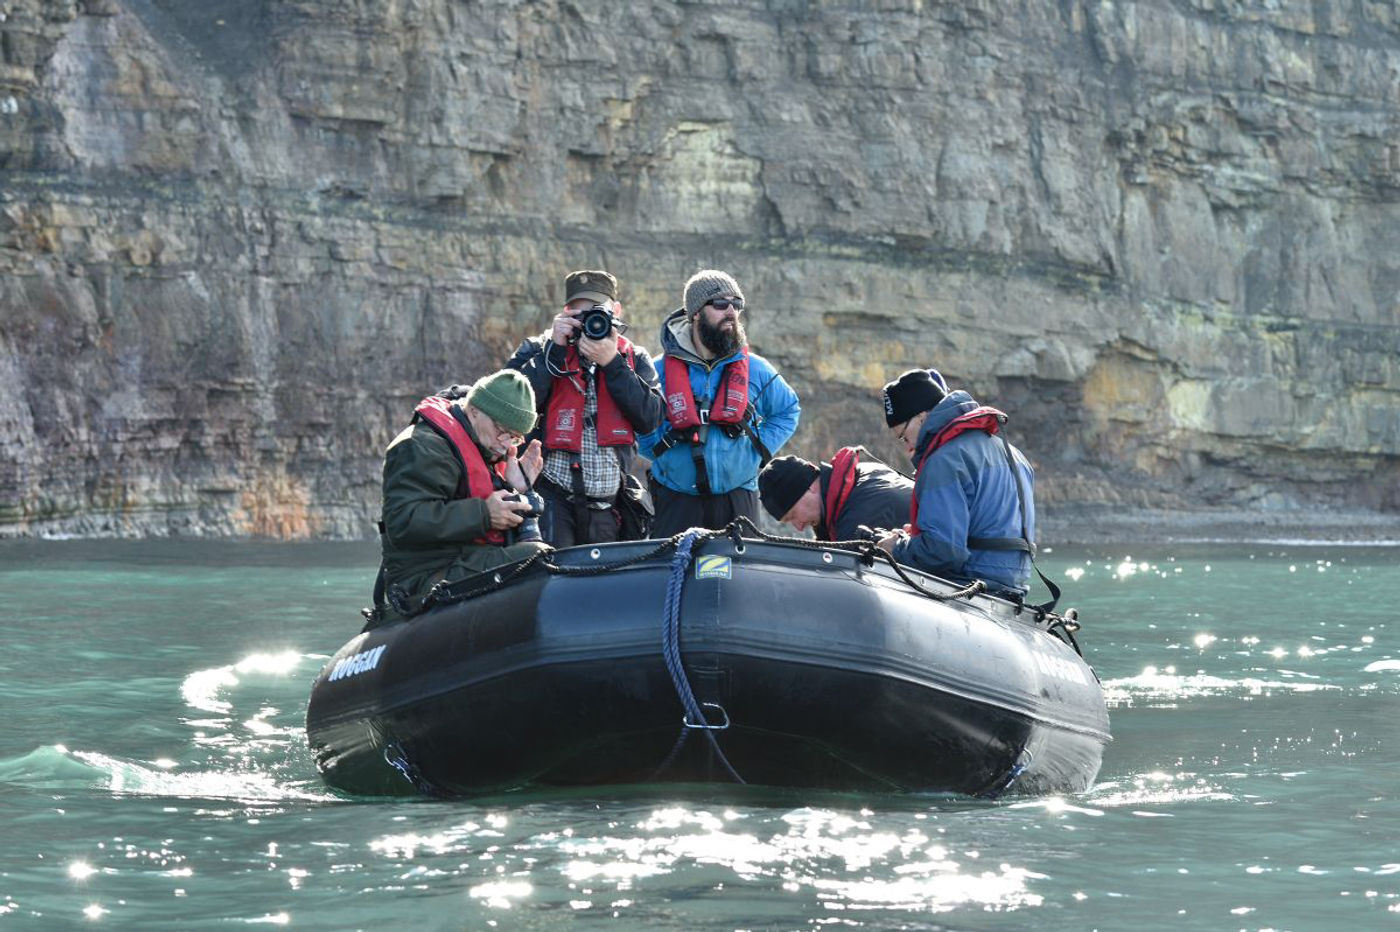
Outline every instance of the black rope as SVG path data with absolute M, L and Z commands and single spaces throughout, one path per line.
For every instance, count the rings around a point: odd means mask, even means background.
M 1045 630 L 1063 641 L 1073 648 L 1082 659 L 1083 653 L 1074 635 L 1081 627 L 1076 609 L 1071 608 L 1065 611 L 1063 615 L 1055 615 L 1041 616 L 1040 621 L 1048 617 L 1049 621 Z
M 499 570 L 486 572 L 454 583 L 438 582 L 425 597 L 420 612 L 432 605 L 451 604 L 475 598 L 501 589 L 537 566 L 552 575 L 573 576 L 594 576 L 627 568 L 653 559 L 675 548 L 682 534 L 678 534 L 663 541 L 653 549 L 627 559 L 608 563 L 577 567 L 561 565 L 553 562 L 553 551 L 541 550 L 527 559 Z M 454 592 L 453 587 L 464 582 L 475 583 L 471 588 L 463 592 Z M 491 581 L 483 584 L 478 581 L 490 573 Z M 723 532 L 717 532 L 704 537 L 709 540 Z
M 913 579 L 891 555 L 877 546 L 874 541 L 861 539 L 842 541 L 820 541 L 769 534 L 759 529 L 748 516 L 740 515 L 728 527 L 745 526 L 751 532 L 749 536 L 773 543 L 779 543 L 816 551 L 832 549 L 842 549 L 860 556 L 868 567 L 878 559 L 890 566 L 899 578 L 914 590 L 935 601 L 951 601 L 972 596 L 987 589 L 983 580 L 975 580 L 962 588 L 945 594 L 928 589 Z
M 593 576 L 612 572 L 647 562 L 675 549 L 686 532 L 681 532 L 662 541 L 652 549 L 622 560 L 585 566 L 568 566 L 555 563 L 552 550 L 543 550 L 516 564 L 453 583 L 439 582 L 425 596 L 416 615 L 432 606 L 461 602 L 497 591 L 535 568 L 541 568 L 547 573 L 564 576 Z M 748 516 L 739 515 L 723 529 L 702 531 L 696 538 L 696 544 L 727 536 L 738 545 L 745 537 L 815 551 L 837 549 L 856 554 L 868 567 L 881 560 L 904 584 L 929 599 L 944 602 L 970 598 L 987 590 L 984 580 L 974 580 L 967 585 L 949 592 L 940 592 L 928 588 L 913 578 L 900 563 L 870 540 L 821 541 L 770 534 L 759 528 Z M 1037 606 L 1025 606 L 1037 612 L 1037 620 L 1053 619 L 1047 626 L 1079 652 L 1072 633 L 1079 626 L 1072 618 L 1064 619 Z M 474 583 L 465 591 L 452 591 L 465 582 Z M 489 574 L 491 582 L 479 582 Z

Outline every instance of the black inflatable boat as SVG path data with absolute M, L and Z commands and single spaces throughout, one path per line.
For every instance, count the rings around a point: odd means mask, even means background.
M 680 781 L 719 781 L 834 790 L 949 792 L 978 795 L 1083 791 L 1092 783 L 1110 735 L 1104 698 L 1096 676 L 1079 654 L 1071 618 L 1013 605 L 883 561 L 877 552 L 793 540 L 740 538 L 734 529 L 653 541 L 567 549 L 436 590 L 432 607 L 412 619 L 369 628 L 340 648 L 314 683 L 307 715 L 308 739 L 326 783 L 351 794 L 476 795 L 529 787 Z

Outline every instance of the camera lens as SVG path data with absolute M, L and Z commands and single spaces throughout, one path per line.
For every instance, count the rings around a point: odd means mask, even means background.
M 580 317 L 581 330 L 584 336 L 594 339 L 601 339 L 605 337 L 611 332 L 613 325 L 612 313 L 605 306 L 596 305 L 583 313 Z

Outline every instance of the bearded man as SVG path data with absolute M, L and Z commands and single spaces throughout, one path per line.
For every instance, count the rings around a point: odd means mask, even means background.
M 758 503 L 757 482 L 759 471 L 797 430 L 800 414 L 799 397 L 766 359 L 750 351 L 742 317 L 746 302 L 738 282 L 726 272 L 706 268 L 693 275 L 683 288 L 683 305 L 666 318 L 661 331 L 662 356 L 655 363 L 665 405 L 665 419 L 657 429 L 639 438 L 639 448 L 651 458 L 650 485 L 655 510 L 652 537 L 668 537 L 694 526 L 720 530 L 741 514 L 756 521 Z

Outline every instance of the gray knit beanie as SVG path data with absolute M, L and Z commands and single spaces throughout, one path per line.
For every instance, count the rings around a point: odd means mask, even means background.
M 519 372 L 511 369 L 504 369 L 476 381 L 466 398 L 467 403 L 487 415 L 503 428 L 522 434 L 527 434 L 534 428 L 536 418 L 534 390 L 527 378 Z
M 735 279 L 727 273 L 719 270 L 705 269 L 694 274 L 685 284 L 683 301 L 688 318 L 693 318 L 705 304 L 715 298 L 726 295 L 730 295 L 743 299 L 743 293 Z

